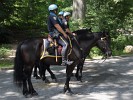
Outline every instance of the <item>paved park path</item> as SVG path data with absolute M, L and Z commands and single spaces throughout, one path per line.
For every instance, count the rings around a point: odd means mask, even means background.
M 83 82 L 77 82 L 74 76 L 71 80 L 70 82 L 70 86 L 72 90 L 75 94 L 71 96 L 62 93 L 65 80 L 65 67 L 61 66 L 51 66 L 52 71 L 54 72 L 58 80 L 58 83 L 55 83 L 50 80 L 53 83 L 47 84 L 45 83 L 41 80 L 36 80 L 33 76 L 32 79 L 33 85 L 36 91 L 38 92 L 39 96 L 34 97 L 30 98 L 24 98 L 24 97 L 21 92 L 21 89 L 16 88 L 13 84 L 12 79 L 13 70 L 4 70 L 0 71 L 0 100 L 133 100 L 133 56 L 128 56 L 130 57 L 113 57 L 109 59 L 107 59 L 104 63 L 100 63 L 103 61 L 99 60 L 86 60 L 85 65 L 84 63 L 83 78 Z M 47 73 L 47 77 L 50 79 L 49 73 Z

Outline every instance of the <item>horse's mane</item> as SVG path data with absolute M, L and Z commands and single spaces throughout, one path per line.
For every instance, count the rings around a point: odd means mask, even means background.
M 74 33 L 79 34 L 86 33 L 87 33 L 91 30 L 89 29 L 82 29 L 78 30 L 72 32 Z
M 78 39 L 84 40 L 88 40 L 92 38 L 94 38 L 94 34 L 92 34 L 91 29 L 92 28 L 88 29 L 89 28 L 85 29 L 82 29 L 74 31 L 73 33 L 75 33 Z

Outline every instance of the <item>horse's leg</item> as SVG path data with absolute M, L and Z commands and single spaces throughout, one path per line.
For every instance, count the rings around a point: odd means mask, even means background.
M 56 82 L 57 82 L 57 78 L 55 77 L 55 73 L 54 75 L 50 68 L 50 65 L 47 65 L 47 70 L 50 74 L 53 81 L 54 80 Z
M 77 70 L 75 76 L 77 79 L 77 80 L 82 82 L 82 72 L 85 59 L 84 58 L 83 62 L 79 63 L 77 66 Z
M 33 96 L 39 95 L 38 94 L 34 89 L 31 81 L 31 77 L 29 77 L 27 81 L 28 81 L 29 89 L 29 93 Z
M 82 82 L 82 74 L 83 66 L 83 62 L 80 68 L 79 79 L 80 82 Z
M 27 86 L 27 78 L 28 80 L 27 68 L 26 70 L 27 66 L 24 66 L 23 75 L 23 94 L 26 98 L 29 97 L 29 92 Z
M 24 75 L 23 80 L 23 95 L 27 98 L 29 94 L 29 92 L 27 86 L 27 80 L 26 82 L 27 78 L 27 76 L 24 72 L 24 74 L 23 77 Z
M 76 78 L 79 82 L 79 75 L 80 65 L 78 63 L 77 68 L 75 75 Z
M 34 69 L 33 73 L 33 77 L 35 77 L 37 79 L 42 79 L 38 76 L 37 71 L 37 67 L 39 69 L 39 63 L 36 63 Z M 39 70 L 39 71 L 40 71 L 41 70 Z
M 82 75 L 83 63 L 81 63 L 77 65 L 77 70 L 75 76 L 77 80 L 82 82 Z
M 47 65 L 45 63 L 44 64 L 42 60 L 40 63 L 39 71 L 40 70 L 39 72 L 41 77 L 44 82 L 45 80 L 45 83 L 50 83 L 50 82 L 46 77 L 45 72 L 46 74 Z
M 24 73 L 23 86 L 23 95 L 24 93 L 25 97 L 28 97 L 29 93 L 31 96 L 38 95 L 38 93 L 34 90 L 31 80 L 31 76 L 33 67 L 32 66 L 28 66 L 24 68 Z M 28 85 L 29 89 L 28 91 L 27 85 Z M 27 83 L 28 83 L 29 84 L 27 84 Z
M 69 82 L 72 75 L 72 73 L 74 69 L 74 67 L 75 67 L 77 63 L 75 61 L 73 64 L 69 65 L 67 65 L 66 70 L 66 80 L 64 88 L 64 93 L 67 93 L 65 92 L 72 94 L 73 94 L 73 93 L 70 88 L 69 86 Z

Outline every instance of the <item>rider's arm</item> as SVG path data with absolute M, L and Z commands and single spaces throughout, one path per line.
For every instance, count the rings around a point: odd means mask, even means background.
M 67 29 L 66 27 L 66 32 L 72 35 L 73 35 L 73 34 L 68 27 Z
M 63 30 L 59 24 L 54 24 L 54 25 L 58 31 L 64 35 L 66 35 L 66 34 Z
M 65 29 L 66 33 L 68 33 L 72 35 L 73 33 L 70 31 L 68 23 L 64 18 L 63 20 L 63 25 Z

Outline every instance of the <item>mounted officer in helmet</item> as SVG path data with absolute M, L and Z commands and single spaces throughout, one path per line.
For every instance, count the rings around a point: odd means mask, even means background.
M 59 21 L 62 27 L 63 28 L 63 22 L 62 21 L 64 17 L 63 16 L 64 12 L 62 11 L 61 10 L 58 14 Z M 63 30 L 64 30 L 65 29 L 63 29 Z
M 58 19 L 57 12 L 58 8 L 57 5 L 53 4 L 51 4 L 48 8 L 50 15 L 49 13 L 48 21 L 48 25 L 47 23 L 48 27 L 49 34 L 52 38 L 56 39 L 57 43 L 61 45 L 63 47 L 62 50 L 61 55 L 62 53 L 62 64 L 60 65 L 65 65 L 70 63 L 72 62 L 67 61 L 66 55 L 67 57 L 66 53 L 68 45 L 68 42 L 65 40 L 69 37 L 68 36 L 64 31 L 61 26 L 60 22 L 59 21 L 59 17 Z
M 70 30 L 69 26 L 69 22 L 71 14 L 70 12 L 64 12 L 63 17 L 62 23 L 63 25 L 63 29 L 64 29 L 66 33 L 68 33 L 72 35 L 74 35 Z

